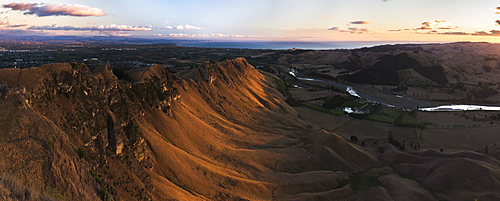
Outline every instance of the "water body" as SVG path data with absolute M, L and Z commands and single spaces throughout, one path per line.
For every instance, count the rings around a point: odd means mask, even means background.
M 500 110 L 500 106 L 472 105 L 442 105 L 438 102 L 423 100 L 412 99 L 412 98 L 400 95 L 395 95 L 379 92 L 369 88 L 361 87 L 356 87 L 348 85 L 327 80 L 316 79 L 310 78 L 303 78 L 296 76 L 298 73 L 292 69 L 290 74 L 296 77 L 300 80 L 311 81 L 316 82 L 322 84 L 333 86 L 344 90 L 353 96 L 359 97 L 367 100 L 371 102 L 380 103 L 384 105 L 392 107 L 396 107 L 416 109 L 423 111 L 435 112 L 440 111 L 450 111 L 479 110 L 491 110 L 498 111 Z
M 368 47 L 381 45 L 394 44 L 422 43 L 426 42 L 406 42 L 384 41 L 339 41 L 337 42 L 181 42 L 176 45 L 180 45 L 178 46 L 193 47 L 218 48 L 227 48 L 250 49 L 263 49 L 282 50 L 295 48 L 300 49 L 320 50 L 343 49 L 355 49 L 364 47 Z
M 472 105 L 441 105 L 441 106 L 425 108 L 420 108 L 420 110 L 425 111 L 455 111 L 474 110 L 483 110 L 496 111 L 500 110 L 500 106 L 492 106 Z

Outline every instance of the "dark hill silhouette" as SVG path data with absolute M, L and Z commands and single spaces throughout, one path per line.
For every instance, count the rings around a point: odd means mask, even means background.
M 443 70 L 442 66 L 423 66 L 420 62 L 413 58 L 408 55 L 408 53 L 402 53 L 394 56 L 392 55 L 385 55 L 381 57 L 380 61 L 376 63 L 372 66 L 367 68 L 361 69 L 360 71 L 349 76 L 346 76 L 345 79 L 351 82 L 360 83 L 370 84 L 393 85 L 397 85 L 401 83 L 401 81 L 398 75 L 398 71 L 408 69 L 415 69 L 418 73 L 427 78 L 439 84 L 444 85 L 448 82 Z

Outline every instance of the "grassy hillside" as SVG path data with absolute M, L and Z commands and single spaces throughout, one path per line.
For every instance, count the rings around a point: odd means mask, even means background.
M 276 77 L 259 72 L 245 60 L 240 58 L 219 63 L 206 63 L 204 68 L 194 69 L 195 79 L 180 79 L 159 66 L 126 72 L 120 81 L 113 73 L 110 65 L 104 65 L 90 72 L 85 65 L 77 63 L 61 63 L 14 71 L 7 69 L 0 74 L 7 83 L 2 89 L 2 127 L 0 131 L 2 138 L 0 171 L 5 182 L 12 180 L 16 184 L 0 185 L 3 199 L 22 199 L 16 193 L 21 188 L 35 196 L 25 199 L 86 200 L 163 200 L 168 199 L 191 200 L 266 200 L 304 193 L 320 192 L 324 194 L 333 188 L 345 188 L 348 178 L 329 176 L 327 180 L 322 175 L 342 175 L 380 164 L 374 157 L 346 142 L 337 135 L 308 128 L 307 124 L 298 118 L 297 112 L 285 103 L 283 95 L 276 89 Z M 36 79 L 24 79 L 25 75 Z

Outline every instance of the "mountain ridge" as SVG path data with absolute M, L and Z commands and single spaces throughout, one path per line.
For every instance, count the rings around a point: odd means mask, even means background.
M 306 123 L 297 118 L 297 112 L 285 104 L 284 97 L 275 89 L 277 77 L 256 71 L 243 57 L 218 63 L 207 63 L 203 69 L 194 69 L 200 73 L 206 70 L 206 76 L 195 79 L 183 79 L 171 74 L 164 68 L 156 66 L 126 72 L 124 79 L 118 80 L 107 63 L 91 72 L 82 63 L 61 63 L 20 70 L 1 70 L 0 80 L 7 80 L 1 88 L 5 114 L 18 115 L 9 127 L 2 130 L 2 157 L 9 151 L 14 154 L 1 160 L 40 165 L 34 166 L 20 166 L 16 163 L 1 163 L 0 172 L 4 172 L 4 178 L 17 178 L 27 192 L 41 197 L 14 194 L 16 188 L 4 186 L 2 195 L 15 199 L 35 200 L 39 198 L 61 200 L 162 200 L 169 199 L 192 200 L 265 200 L 288 196 L 306 191 L 325 191 L 329 188 L 337 188 L 340 181 L 336 176 L 326 180 L 316 175 L 340 174 L 345 171 L 356 171 L 380 164 L 375 158 L 346 142 L 338 135 L 308 128 Z M 284 178 L 305 177 L 299 172 L 311 172 L 305 175 L 309 180 L 322 182 L 305 183 L 292 180 L 281 184 Z M 285 187 L 287 183 L 302 187 L 291 191 Z M 312 144 L 318 144 L 317 148 L 310 148 Z M 31 81 L 25 77 L 39 78 Z M 307 185 L 315 188 L 307 190 Z M 338 162 L 325 162 L 331 159 Z M 39 153 L 30 156 L 33 151 Z

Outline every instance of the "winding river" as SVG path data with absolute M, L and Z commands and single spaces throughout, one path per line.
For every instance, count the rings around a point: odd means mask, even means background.
M 336 87 L 342 89 L 346 91 L 353 96 L 359 97 L 367 100 L 371 102 L 381 103 L 381 104 L 392 107 L 399 107 L 417 109 L 423 111 L 453 111 L 476 110 L 491 110 L 498 111 L 500 110 L 500 106 L 472 105 L 457 105 L 453 104 L 445 105 L 439 102 L 423 100 L 413 99 L 407 96 L 403 95 L 394 95 L 386 93 L 379 92 L 367 87 L 359 86 L 352 86 L 327 80 L 299 77 L 295 70 L 291 69 L 290 74 L 300 80 L 309 81 Z

